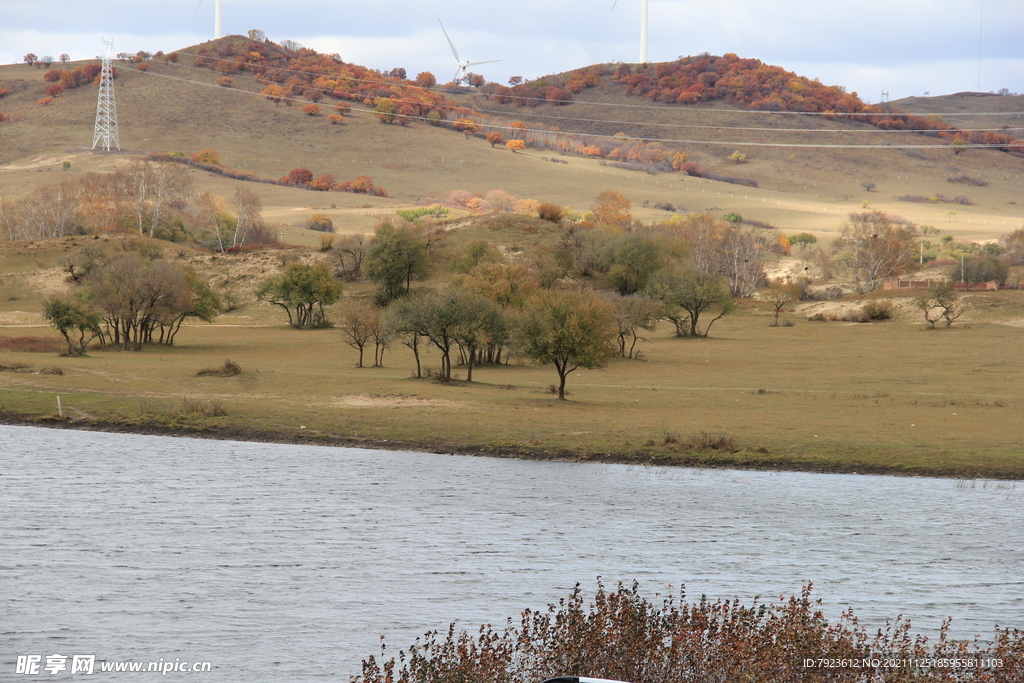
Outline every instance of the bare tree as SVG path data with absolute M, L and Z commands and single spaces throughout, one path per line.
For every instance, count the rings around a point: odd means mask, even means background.
M 622 358 L 634 358 L 639 357 L 635 347 L 640 340 L 647 341 L 640 335 L 640 331 L 652 331 L 662 315 L 662 306 L 656 301 L 646 296 L 636 295 L 622 296 L 615 293 L 605 298 L 614 306 L 614 317 L 617 333 L 618 356 Z
M 151 215 L 149 236 L 154 237 L 161 228 L 170 207 L 175 202 L 187 197 L 191 189 L 191 179 L 185 166 L 174 163 L 160 163 L 154 165 L 151 171 L 150 195 L 152 211 Z
M 45 239 L 73 234 L 78 226 L 79 210 L 79 192 L 71 183 L 65 183 L 57 187 L 40 187 L 20 200 L 8 200 L 0 201 L 0 227 L 10 240 Z
M 728 226 L 723 222 L 716 219 L 709 213 L 701 213 L 688 216 L 682 224 L 677 229 L 677 233 L 686 243 L 689 249 L 691 262 L 696 270 L 706 273 L 713 273 L 719 270 L 719 263 L 720 245 L 724 238 L 724 234 Z
M 867 212 L 851 214 L 834 246 L 835 259 L 853 274 L 861 293 L 876 289 L 886 280 L 900 275 L 913 269 L 915 264 L 916 237 L 913 225 L 902 219 L 876 210 Z
M 762 295 L 774 309 L 774 318 L 772 326 L 776 328 L 779 324 L 778 320 L 782 308 L 792 301 L 799 300 L 803 292 L 803 290 L 798 283 L 787 281 L 778 280 L 774 281 L 768 281 L 768 287 L 762 291 Z
M 358 278 L 361 274 L 362 266 L 366 256 L 367 248 L 364 235 L 360 233 L 345 236 L 334 248 L 341 263 L 342 277 L 350 280 Z
M 81 195 L 81 213 L 87 228 L 93 233 L 109 233 L 117 230 L 119 220 L 124 214 L 124 203 L 116 174 L 87 173 L 80 181 Z
M 205 226 L 205 231 L 209 231 L 200 240 L 214 246 L 222 252 L 226 251 L 225 241 L 221 223 L 221 219 L 224 215 L 224 207 L 223 198 L 205 190 L 196 198 L 196 207 L 200 223 Z
M 718 245 L 718 271 L 727 278 L 732 296 L 749 297 L 755 293 L 759 282 L 764 276 L 765 259 L 771 245 L 777 237 L 775 231 L 741 226 L 730 227 L 722 232 L 722 238 Z
M 232 247 L 240 246 L 246 241 L 250 231 L 262 226 L 262 203 L 258 195 L 250 189 L 240 188 L 236 190 L 234 201 L 237 217 L 237 221 L 232 240 Z
M 381 313 L 379 308 L 365 303 L 360 303 L 347 307 L 341 315 L 338 326 L 344 334 L 346 344 L 358 350 L 358 359 L 356 367 L 363 368 L 364 350 L 373 338 L 377 329 L 381 327 Z M 375 366 L 377 357 L 375 352 Z
M 135 160 L 128 170 L 117 174 L 119 188 L 136 224 L 140 236 L 145 236 L 145 220 L 149 213 L 149 202 L 153 173 L 151 163 L 145 160 Z

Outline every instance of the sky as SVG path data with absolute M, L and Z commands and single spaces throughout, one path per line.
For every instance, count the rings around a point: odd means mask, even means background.
M 972 91 L 1024 93 L 1024 3 L 1020 0 L 863 0 L 840 3 L 810 0 L 649 0 L 649 62 L 670 61 L 686 55 L 736 53 L 847 89 L 871 103 L 908 97 Z M 454 75 L 457 63 L 440 27 L 440 19 L 463 60 L 502 60 L 469 69 L 502 84 L 513 76 L 532 78 L 604 62 L 639 62 L 641 0 L 599 0 L 286 0 L 222 0 L 224 34 L 260 29 L 275 43 L 288 39 L 325 53 L 338 53 L 345 61 L 378 69 L 405 68 L 410 76 L 429 70 L 443 83 Z M 115 52 L 173 51 L 213 38 L 215 0 L 193 0 L 0 0 L 0 64 L 18 63 L 26 53 L 58 55 L 67 52 L 74 61 L 99 55 L 102 38 L 113 39 Z

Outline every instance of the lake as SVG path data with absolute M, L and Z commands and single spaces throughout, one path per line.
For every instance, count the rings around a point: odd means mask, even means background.
M 567 597 L 577 581 L 592 596 L 599 575 L 606 586 L 637 581 L 648 599 L 685 589 L 687 597 L 779 600 L 811 580 L 830 620 L 850 605 L 870 628 L 903 614 L 914 620 L 914 630 L 934 635 L 942 619 L 952 615 L 954 637 L 990 636 L 994 626 L 1024 628 L 1024 483 L 846 475 L 654 468 L 636 466 L 525 461 L 417 453 L 140 436 L 0 425 L 0 679 L 10 680 L 18 655 L 95 654 L 98 660 L 211 661 L 214 669 L 202 681 L 345 681 L 385 635 L 392 654 L 427 630 L 495 623 Z M 90 680 L 124 680 L 124 674 L 96 674 Z

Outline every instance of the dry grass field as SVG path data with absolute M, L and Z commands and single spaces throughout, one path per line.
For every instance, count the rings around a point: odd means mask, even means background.
M 95 351 L 80 359 L 24 350 L 24 337 L 60 338 L 41 321 L 41 298 L 67 288 L 59 264 L 84 238 L 0 246 L 0 412 L 53 419 L 59 394 L 65 419 L 84 425 L 117 423 L 136 430 L 159 424 L 223 436 L 368 443 L 541 457 L 607 458 L 625 461 L 1024 478 L 1024 291 L 970 294 L 964 322 L 950 329 L 927 330 L 904 300 L 898 319 L 882 323 L 808 322 L 807 315 L 826 304 L 801 304 L 786 314 L 796 326 L 771 328 L 769 309 L 753 301 L 715 325 L 710 339 L 674 339 L 663 326 L 642 346 L 643 360 L 614 360 L 602 371 L 582 371 L 569 379 L 569 402 L 553 400 L 554 371 L 521 361 L 479 369 L 471 385 L 410 378 L 413 358 L 401 345 L 387 351 L 384 368 L 354 368 L 356 355 L 337 330 L 287 330 L 279 313 L 251 298 L 254 283 L 279 265 L 272 252 L 237 257 L 203 254 L 194 248 L 166 245 L 166 257 L 190 260 L 218 284 L 241 292 L 242 307 L 210 324 L 189 324 L 175 346 L 134 353 Z M 839 232 L 847 214 L 867 205 L 937 227 L 962 242 L 993 240 L 1024 225 L 1020 159 L 995 151 L 840 149 L 742 147 L 749 163 L 729 165 L 730 145 L 689 144 L 693 159 L 713 171 L 757 179 L 758 189 L 665 173 L 654 176 L 571 156 L 558 165 L 544 159 L 556 153 L 527 150 L 520 154 L 426 124 L 384 125 L 357 107 L 340 127 L 255 95 L 256 83 L 236 76 L 236 89 L 217 88 L 213 72 L 156 63 L 146 74 L 124 65 L 116 84 L 122 154 L 91 153 L 96 86 L 65 92 L 51 107 L 39 107 L 44 69 L 0 66 L 0 88 L 25 80 L 28 87 L 0 99 L 0 109 L 12 119 L 0 125 L 0 196 L 15 198 L 91 171 L 112 170 L 149 151 L 216 149 L 225 165 L 275 179 L 300 166 L 344 180 L 367 174 L 389 191 L 389 198 L 244 183 L 260 195 L 266 216 L 292 245 L 316 246 L 321 235 L 299 226 L 313 211 L 330 215 L 339 233 L 370 232 L 383 216 L 459 189 L 482 193 L 492 190 L 587 210 L 599 192 L 614 188 L 634 202 L 634 217 L 650 223 L 671 214 L 643 205 L 667 201 L 685 211 L 737 212 L 790 233 L 808 231 L 826 243 Z M 508 110 L 508 118 L 531 122 L 529 114 L 606 120 L 588 132 L 737 142 L 815 140 L 818 133 L 731 131 L 675 130 L 669 135 L 653 124 L 821 128 L 822 122 L 777 115 L 768 124 L 734 112 L 671 107 L 622 114 L 622 95 L 608 84 L 578 97 L 606 103 Z M 928 98 L 905 105 L 915 111 L 988 111 L 996 99 L 1011 122 L 1022 98 Z M 880 143 L 919 141 L 913 134 L 851 128 L 820 139 Z M 468 226 L 459 235 L 529 246 L 552 236 L 503 234 Z M 230 198 L 240 182 L 191 170 L 196 186 Z M 968 194 L 971 206 L 911 203 L 897 200 L 902 195 Z M 196 377 L 198 370 L 235 360 L 244 370 L 235 377 Z M 964 188 L 944 181 L 953 172 L 987 179 L 988 186 Z M 369 289 L 348 284 L 342 306 Z M 466 105 L 497 110 L 498 106 L 468 95 Z M 857 308 L 861 299 L 846 299 L 828 306 Z M 570 120 L 547 122 L 570 131 Z
M 548 390 L 556 381 L 555 371 L 514 358 L 509 365 L 480 367 L 472 384 L 413 378 L 412 353 L 398 344 L 386 353 L 384 367 L 356 368 L 356 351 L 345 344 L 340 330 L 297 331 L 285 327 L 281 311 L 243 296 L 242 307 L 210 324 L 187 324 L 174 348 L 153 347 L 137 353 L 95 350 L 83 358 L 58 357 L 59 337 L 40 319 L 41 297 L 64 286 L 58 261 L 83 238 L 13 245 L 3 249 L 4 295 L 0 308 L 0 413 L 55 418 L 59 394 L 65 419 L 82 426 L 111 423 L 134 429 L 163 425 L 228 437 L 373 444 L 538 457 L 602 458 L 634 462 L 687 463 L 976 477 L 1024 477 L 1024 367 L 1024 291 L 969 293 L 964 325 L 929 330 L 904 296 L 891 298 L 899 315 L 894 320 L 867 324 L 807 321 L 808 315 L 824 309 L 853 311 L 880 294 L 795 305 L 784 314 L 795 326 L 772 327 L 767 305 L 746 301 L 736 314 L 717 322 L 709 339 L 677 339 L 663 326 L 641 344 L 642 360 L 612 360 L 604 370 L 578 372 L 569 379 L 570 401 L 560 403 Z M 263 272 L 273 272 L 279 257 L 273 251 L 235 256 L 181 254 L 215 282 L 232 280 L 249 292 Z M 226 358 L 241 365 L 242 373 L 232 377 L 198 377 L 199 370 L 221 365 Z M 367 294 L 367 284 L 350 285 L 332 313 Z M 424 366 L 437 368 L 439 355 L 428 351 Z M 25 340 L 26 336 L 49 339 L 50 346 Z M 487 234 L 479 227 L 470 236 Z

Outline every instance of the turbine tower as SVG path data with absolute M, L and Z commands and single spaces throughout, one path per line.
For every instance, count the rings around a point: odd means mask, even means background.
M 102 142 L 102 148 L 106 151 L 110 152 L 113 145 L 120 152 L 116 107 L 113 84 L 113 73 L 112 60 L 114 55 L 113 50 L 113 40 L 104 39 L 101 57 L 101 75 L 94 135 L 93 149 Z
M 222 0 L 215 0 L 215 16 L 214 35 L 214 39 L 218 39 L 223 36 L 222 29 Z M 194 18 L 195 19 L 202 4 L 202 0 L 199 0 Z
M 649 0 L 641 0 L 642 5 L 641 10 L 640 45 L 640 63 L 644 64 L 648 63 L 648 34 Z M 613 11 L 618 0 L 614 0 L 612 9 Z
M 466 67 L 482 64 L 498 62 L 503 60 L 489 60 L 473 62 L 461 60 L 457 51 L 439 18 L 438 20 L 457 62 L 457 69 L 453 77 L 453 81 L 458 85 L 467 79 Z

